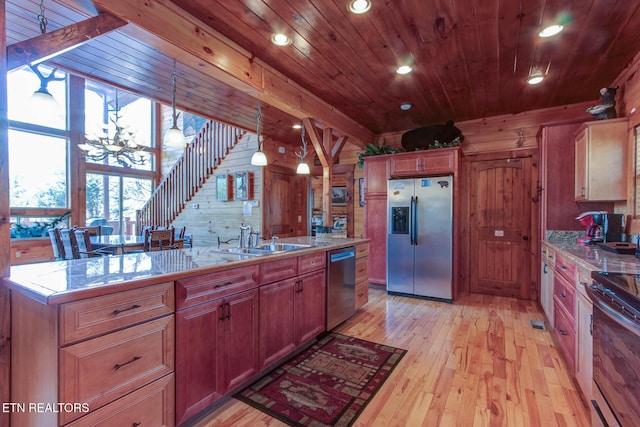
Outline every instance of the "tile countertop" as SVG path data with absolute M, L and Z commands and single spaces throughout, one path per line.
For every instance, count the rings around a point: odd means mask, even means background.
M 3 279 L 4 285 L 13 290 L 18 291 L 44 304 L 52 305 L 141 287 L 188 277 L 286 258 L 368 242 L 368 239 L 328 238 L 320 240 L 313 237 L 280 238 L 277 243 L 310 244 L 310 248 L 288 251 L 270 255 L 256 256 L 219 253 L 217 247 L 201 247 L 103 257 L 12 266 L 9 277 Z
M 571 242 L 542 241 L 544 243 L 561 252 L 579 265 L 589 270 L 594 271 L 620 272 L 625 273 L 640 274 L 640 260 L 631 254 L 619 254 L 602 249 L 595 245 L 588 245 Z

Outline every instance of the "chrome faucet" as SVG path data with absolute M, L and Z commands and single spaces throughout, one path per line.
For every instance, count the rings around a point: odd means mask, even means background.
M 239 244 L 239 248 L 243 248 L 250 247 L 249 243 L 250 241 L 251 233 L 253 232 L 252 229 L 251 225 L 247 225 L 245 226 L 242 222 L 239 228 L 240 228 Z M 249 230 L 249 234 L 245 238 L 245 232 Z
M 260 233 L 259 231 L 253 232 L 255 231 L 250 231 L 248 238 L 248 247 L 257 247 L 260 239 Z

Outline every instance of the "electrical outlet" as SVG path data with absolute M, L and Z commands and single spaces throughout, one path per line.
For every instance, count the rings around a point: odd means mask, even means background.
M 15 257 L 18 258 L 22 257 L 21 256 L 21 252 L 19 251 L 15 253 Z
M 199 209 L 199 205 L 198 203 L 194 203 L 193 205 L 192 203 L 192 208 L 195 209 Z
M 284 146 L 280 146 L 278 149 L 279 153 L 284 154 L 285 152 L 285 148 Z

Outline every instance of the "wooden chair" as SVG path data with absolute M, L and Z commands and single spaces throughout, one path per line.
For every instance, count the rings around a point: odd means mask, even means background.
M 76 240 L 78 254 L 79 258 L 86 258 L 97 257 L 102 256 L 113 255 L 113 251 L 107 248 L 93 249 L 93 247 L 90 238 L 91 236 L 89 230 L 75 230 L 74 232 Z
M 186 234 L 186 226 L 177 229 L 176 242 L 176 243 L 180 242 L 182 243 L 182 247 L 192 247 L 191 240 L 191 236 L 190 234 Z
M 166 250 L 173 249 L 177 249 L 181 247 L 180 243 L 175 242 L 175 231 L 174 227 L 169 229 L 161 230 L 146 230 L 144 245 L 144 252 Z
M 102 230 L 102 226 L 100 225 L 96 225 L 98 226 L 80 227 L 75 227 L 76 230 L 84 230 L 88 231 L 90 237 L 91 236 L 101 236 L 103 235 Z
M 55 260 L 65 260 L 65 251 L 62 242 L 59 229 L 57 228 L 51 228 L 47 230 L 51 241 L 53 253 Z
M 63 228 L 59 230 L 60 237 L 64 250 L 64 259 L 69 260 L 74 259 L 78 259 L 79 257 L 76 239 L 75 233 L 75 229 Z

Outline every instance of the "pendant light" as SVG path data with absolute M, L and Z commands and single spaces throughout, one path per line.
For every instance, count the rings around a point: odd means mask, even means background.
M 66 77 L 56 77 L 55 75 L 57 68 L 51 69 L 49 75 L 45 77 L 39 68 L 39 64 L 30 64 L 29 66 L 39 79 L 40 83 L 40 88 L 35 91 L 31 97 L 30 103 L 34 110 L 47 112 L 50 114 L 61 115 L 61 108 L 53 96 L 48 90 L 47 86 L 50 81 L 62 81 L 66 79 Z M 48 22 L 45 16 L 45 11 L 44 0 L 41 0 L 40 5 L 40 11 L 37 17 L 39 24 L 41 34 L 45 34 L 47 30 L 47 26 Z
M 256 133 L 258 141 L 258 148 L 256 152 L 252 156 L 251 160 L 251 164 L 257 166 L 265 166 L 268 164 L 266 155 L 262 150 L 263 139 L 261 137 L 261 110 L 260 101 L 258 101 L 257 124 L 257 129 Z
M 178 76 L 176 70 L 176 61 L 175 58 L 173 62 L 172 85 L 172 115 L 173 125 L 166 133 L 164 137 L 164 145 L 167 147 L 183 148 L 187 146 L 187 142 L 183 133 L 177 125 L 178 116 L 181 114 L 176 112 L 176 88 Z
M 296 173 L 303 175 L 310 175 L 310 170 L 309 165 L 305 162 L 305 158 L 307 154 L 307 143 L 305 139 L 305 130 L 303 126 L 302 128 L 301 136 L 302 142 L 302 151 L 294 153 L 300 158 L 300 162 L 297 167 Z

